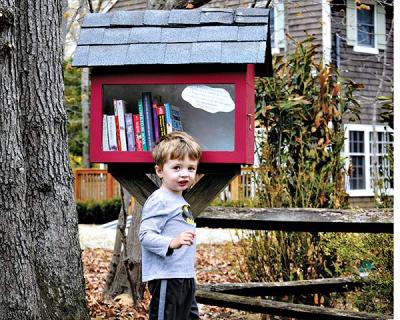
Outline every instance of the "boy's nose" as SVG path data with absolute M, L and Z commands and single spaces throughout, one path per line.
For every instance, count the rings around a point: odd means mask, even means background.
M 185 177 L 188 176 L 188 171 L 184 169 L 180 171 L 180 175 L 181 177 Z

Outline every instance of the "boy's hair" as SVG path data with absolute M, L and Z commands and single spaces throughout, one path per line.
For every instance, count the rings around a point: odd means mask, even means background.
M 192 160 L 199 160 L 201 156 L 201 149 L 198 143 L 188 134 L 184 132 L 180 131 L 174 131 L 162 137 L 153 150 L 152 153 L 156 166 L 157 165 L 161 167 L 169 160 L 173 160 L 177 159 L 182 160 L 187 156 Z

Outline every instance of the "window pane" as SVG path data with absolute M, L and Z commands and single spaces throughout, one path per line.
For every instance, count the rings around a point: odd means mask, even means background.
M 364 151 L 364 132 L 362 131 L 351 131 L 349 132 L 350 146 L 350 153 L 363 153 Z
M 358 44 L 362 46 L 375 47 L 375 40 L 374 36 L 375 32 L 374 21 L 374 6 L 369 4 L 369 10 L 365 9 L 361 9 L 357 8 L 357 12 L 358 38 Z
M 350 185 L 350 189 L 353 190 L 361 189 L 365 189 L 365 165 L 364 156 L 351 156 L 352 170 L 351 175 L 349 179 Z

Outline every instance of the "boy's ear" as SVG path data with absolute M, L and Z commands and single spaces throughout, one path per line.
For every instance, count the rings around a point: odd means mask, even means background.
M 155 171 L 158 177 L 161 178 L 162 178 L 162 167 L 161 167 L 157 165 L 155 165 Z

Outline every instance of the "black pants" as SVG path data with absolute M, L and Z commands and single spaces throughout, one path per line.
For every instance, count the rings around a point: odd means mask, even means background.
M 193 278 L 187 279 L 160 279 L 149 281 L 148 284 L 149 290 L 152 296 L 150 304 L 149 316 L 149 320 L 190 320 L 199 319 L 199 314 L 196 300 L 195 299 L 195 282 Z

